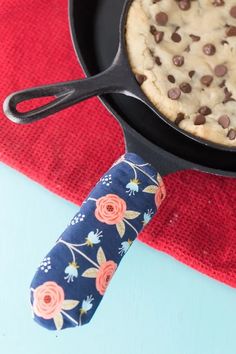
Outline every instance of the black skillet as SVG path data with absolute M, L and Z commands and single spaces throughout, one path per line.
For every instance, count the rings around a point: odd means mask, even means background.
M 7 97 L 4 103 L 4 111 L 7 117 L 17 123 L 26 124 L 46 117 L 92 96 L 110 93 L 123 94 L 121 98 L 120 95 L 111 95 L 103 96 L 102 100 L 115 115 L 121 124 L 125 134 L 127 150 L 135 152 L 154 165 L 164 174 L 183 169 L 195 169 L 211 173 L 236 177 L 236 149 L 212 143 L 192 135 L 180 129 L 156 109 L 145 96 L 137 83 L 128 62 L 125 43 L 125 29 L 127 13 L 132 0 L 117 0 L 112 2 L 108 0 L 87 0 L 86 3 L 82 1 L 69 0 L 70 20 L 73 43 L 82 64 L 88 74 L 94 74 L 95 68 L 104 70 L 100 73 L 87 79 L 68 82 L 28 89 L 14 93 Z M 22 113 L 17 110 L 17 104 L 30 99 L 44 96 L 55 96 L 55 99 L 48 104 L 27 112 Z M 105 71 L 104 68 L 111 57 L 118 42 L 118 50 L 112 63 Z M 124 96 L 132 96 L 135 100 Z

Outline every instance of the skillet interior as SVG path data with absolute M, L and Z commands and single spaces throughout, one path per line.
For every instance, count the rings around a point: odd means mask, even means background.
M 132 98 L 127 97 L 123 95 L 113 95 L 109 94 L 102 97 L 103 102 L 109 107 L 120 121 L 124 120 L 146 138 L 162 148 L 182 158 L 202 166 L 204 171 L 208 167 L 215 169 L 217 174 L 221 170 L 225 170 L 227 176 L 228 171 L 236 172 L 236 152 L 220 150 L 195 142 L 176 132 L 160 119 L 157 119 L 156 115 L 142 103 Z M 125 0 L 116 0 L 114 3 L 109 0 L 87 0 L 86 3 L 82 1 L 71 0 L 70 5 L 72 10 L 74 28 L 76 33 L 77 44 L 76 48 L 78 53 L 78 46 L 80 51 L 80 58 L 87 74 L 92 75 L 102 71 L 110 65 L 116 53 L 119 35 L 119 26 L 120 16 Z

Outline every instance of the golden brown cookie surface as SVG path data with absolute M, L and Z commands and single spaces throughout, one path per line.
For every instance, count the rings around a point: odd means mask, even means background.
M 158 109 L 183 129 L 202 138 L 221 144 L 232 146 L 236 146 L 236 0 L 138 0 L 134 0 L 132 4 L 128 15 L 126 36 L 128 53 L 131 65 L 139 83 L 147 96 Z

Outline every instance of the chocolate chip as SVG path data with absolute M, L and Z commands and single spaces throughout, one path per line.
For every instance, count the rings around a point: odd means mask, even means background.
M 223 115 L 219 117 L 218 121 L 219 125 L 221 125 L 223 129 L 225 129 L 229 127 L 230 123 L 230 117 L 229 119 L 228 115 Z
M 169 75 L 167 76 L 168 80 L 172 83 L 176 83 L 174 82 L 176 81 L 174 76 L 173 75 Z
M 178 66 L 182 66 L 184 63 L 184 57 L 180 55 L 175 55 L 172 60 L 175 65 Z
M 177 116 L 175 120 L 175 124 L 178 125 L 179 125 L 182 120 L 184 120 L 185 116 L 184 113 L 180 112 L 177 114 Z
M 212 112 L 212 110 L 207 106 L 203 106 L 199 108 L 198 112 L 203 115 L 205 116 L 211 114 Z
M 182 83 L 181 83 L 179 87 L 180 87 L 181 91 L 185 93 L 190 93 L 192 91 L 192 87 L 191 86 L 189 83 L 184 82 Z
M 213 3 L 213 5 L 217 7 L 218 6 L 223 6 L 225 4 L 224 0 L 214 0 Z
M 191 5 L 191 4 L 190 0 L 180 0 L 179 2 L 178 0 L 178 5 L 180 9 L 185 11 L 190 9 Z
M 175 42 L 177 43 L 181 41 L 182 37 L 180 36 L 181 35 L 175 32 L 171 35 L 171 39 Z
M 225 86 L 225 82 L 227 81 L 223 80 L 219 85 L 220 88 L 223 88 Z
M 155 59 L 155 63 L 159 66 L 163 65 L 162 64 L 161 59 L 160 61 L 160 57 L 156 56 Z
M 160 31 L 156 31 L 155 35 L 154 35 L 156 43 L 160 43 L 163 39 L 164 35 L 164 32 Z
M 139 84 L 140 85 L 142 85 L 145 80 L 146 82 L 147 77 L 144 75 L 140 74 L 136 74 L 135 76 L 137 81 Z
M 190 71 L 189 72 L 189 77 L 192 78 L 194 76 L 195 72 L 194 70 Z
M 223 101 L 223 105 L 224 104 L 230 101 L 235 101 L 234 97 L 233 99 L 232 96 L 232 92 L 229 91 L 227 87 L 225 87 L 224 90 L 225 97 Z
M 227 44 L 228 44 L 230 43 L 226 40 L 222 40 L 221 43 L 222 45 Z
M 225 76 L 228 71 L 227 67 L 225 65 L 221 64 L 219 65 L 217 65 L 214 70 L 214 72 L 217 77 L 221 77 Z
M 194 125 L 201 125 L 205 124 L 206 120 L 205 116 L 201 114 L 197 114 L 199 115 L 196 115 L 194 122 Z
M 189 35 L 194 42 L 199 41 L 200 40 L 200 36 L 194 35 L 195 34 L 191 34 Z
M 188 46 L 183 50 L 186 52 L 190 52 L 190 45 L 186 45 Z
M 150 55 L 153 57 L 154 57 L 154 53 L 153 50 L 152 50 L 149 48 Z
M 236 36 L 236 27 L 235 26 L 231 26 L 227 28 L 226 31 L 226 35 L 229 37 Z
M 161 1 L 162 0 L 152 0 L 153 4 L 154 4 Z
M 179 98 L 181 95 L 181 90 L 177 87 L 173 88 L 172 87 L 169 91 L 168 89 L 168 97 L 173 100 L 175 100 L 179 99 Z
M 168 15 L 164 12 L 160 12 L 156 14 L 155 18 L 157 23 L 162 26 L 165 26 L 168 21 Z
M 213 80 L 213 76 L 209 75 L 204 75 L 200 80 L 202 84 L 208 87 L 210 86 Z
M 236 136 L 236 131 L 234 129 L 230 129 L 227 135 L 227 136 L 229 139 L 230 140 L 235 140 Z
M 203 46 L 203 50 L 204 54 L 208 55 L 209 56 L 214 55 L 216 51 L 216 49 L 214 45 L 210 43 L 208 43 Z
M 155 35 L 157 31 L 156 27 L 153 25 L 151 25 L 150 28 L 150 33 L 153 35 Z
M 230 10 L 230 15 L 234 18 L 236 18 L 236 6 L 233 6 Z

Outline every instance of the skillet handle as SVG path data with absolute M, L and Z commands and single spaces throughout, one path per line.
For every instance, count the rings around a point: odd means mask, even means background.
M 80 80 L 65 82 L 37 87 L 16 92 L 8 96 L 5 100 L 3 105 L 3 109 L 6 116 L 15 123 L 24 124 L 30 123 L 46 117 L 60 111 L 88 98 L 106 93 L 119 93 L 124 91 L 123 86 L 123 74 L 119 67 L 114 64 L 105 71 L 95 76 Z M 49 103 L 23 113 L 18 111 L 17 106 L 21 102 L 30 100 L 36 98 L 51 97 L 52 95 L 56 98 Z
M 40 265 L 31 284 L 31 301 L 35 321 L 45 328 L 55 330 L 85 324 L 90 321 L 104 295 L 108 285 L 121 260 L 132 243 L 157 211 L 165 196 L 165 189 L 161 178 L 154 168 L 137 155 L 132 153 L 127 153 L 116 162 L 99 181 L 82 205 L 80 210 L 71 221 L 69 225 Z

